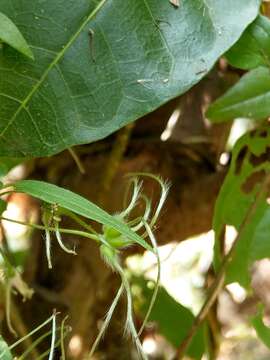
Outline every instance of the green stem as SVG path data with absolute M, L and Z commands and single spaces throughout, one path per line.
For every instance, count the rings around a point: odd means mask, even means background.
M 44 358 L 48 355 L 49 355 L 50 351 L 51 350 L 48 350 L 46 351 L 37 358 L 34 360 L 40 360 Z M 61 343 L 61 342 L 60 338 L 56 343 L 55 345 L 55 349 L 57 349 Z M 67 330 L 64 335 L 65 337 L 68 332 Z
M 28 334 L 21 338 L 13 344 L 10 347 L 9 345 L 9 350 L 12 350 L 14 348 L 22 342 L 27 338 L 31 336 L 38 331 L 52 320 L 53 316 L 52 316 L 49 318 L 44 322 L 33 330 Z M 0 354 L 0 358 L 1 360 L 1 356 L 5 353 L 3 352 L 1 353 Z
M 50 331 L 49 331 L 42 335 L 32 343 L 31 347 L 30 347 L 17 359 L 20 360 L 24 360 L 32 350 L 35 347 L 41 343 L 44 339 L 50 335 L 51 335 L 52 331 L 51 329 Z
M 76 235 L 88 238 L 97 242 L 100 242 L 99 238 L 97 235 L 88 233 L 83 231 L 77 230 L 68 229 L 64 228 L 59 228 L 59 232 L 69 234 Z M 55 231 L 55 228 L 51 227 L 45 227 L 41 225 L 35 224 L 30 223 L 17 220 L 11 219 L 1 216 L 0 215 L 0 220 L 3 220 L 15 223 L 33 228 L 34 229 L 42 230 Z
M 61 360 L 65 360 L 66 359 L 65 354 L 65 346 L 64 342 L 65 334 L 65 321 L 67 320 L 68 316 L 68 315 L 62 320 L 61 327 L 61 338 L 60 336 L 61 344 Z

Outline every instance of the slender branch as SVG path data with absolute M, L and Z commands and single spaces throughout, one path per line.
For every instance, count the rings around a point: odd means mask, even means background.
M 209 290 L 209 293 L 204 304 L 201 309 L 199 313 L 195 319 L 188 333 L 182 342 L 177 352 L 177 359 L 179 360 L 183 359 L 186 351 L 199 327 L 203 322 L 207 316 L 210 309 L 214 303 L 216 299 L 224 284 L 225 278 L 225 273 L 228 265 L 231 260 L 239 240 L 242 236 L 242 234 L 246 226 L 250 221 L 257 207 L 258 203 L 263 197 L 269 185 L 270 181 L 270 175 L 268 174 L 265 178 L 260 189 L 256 195 L 256 199 L 249 208 L 239 228 L 239 230 L 234 242 L 230 250 L 224 258 L 220 266 L 220 268 L 216 278 L 213 284 Z

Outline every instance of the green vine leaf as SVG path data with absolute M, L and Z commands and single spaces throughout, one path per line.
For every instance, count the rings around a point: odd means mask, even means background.
M 270 66 L 270 21 L 266 16 L 259 15 L 253 23 L 246 29 L 241 37 L 237 42 L 226 54 L 227 59 L 231 65 L 245 70 L 253 69 L 259 66 Z
M 269 116 L 270 114 L 270 69 L 265 67 L 258 67 L 242 77 L 239 82 L 230 89 L 221 97 L 213 103 L 211 104 L 206 113 L 206 115 L 212 122 L 216 123 L 224 121 L 233 120 L 238 117 L 242 117 L 260 120 Z
M 125 224 L 116 218 L 110 215 L 96 205 L 85 198 L 71 191 L 46 182 L 31 180 L 21 180 L 12 185 L 16 192 L 26 193 L 45 202 L 52 204 L 56 204 L 77 214 L 105 225 L 118 231 L 129 239 L 140 245 L 146 249 L 152 251 L 152 247 L 148 244 L 138 235 L 134 232 Z
M 0 41 L 9 45 L 24 55 L 32 60 L 34 60 L 34 56 L 25 39 L 20 31 L 13 21 L 10 20 L 6 15 L 1 12 L 0 13 Z
M 238 231 L 255 200 L 263 182 L 270 171 L 269 154 L 270 156 L 270 131 L 269 127 L 263 127 L 245 134 L 236 144 L 233 150 L 233 155 L 229 171 L 223 184 L 216 203 L 213 225 L 215 232 L 215 265 L 217 270 L 221 263 L 223 255 L 223 233 L 225 225 L 232 225 Z M 269 195 L 266 193 L 264 198 L 260 199 L 253 210 L 251 218 L 245 225 L 237 242 L 232 261 L 228 263 L 226 283 L 237 282 L 246 287 L 249 287 L 250 277 L 249 271 L 253 262 L 270 256 L 270 244 L 269 240 L 270 226 L 270 207 L 266 199 Z
M 88 143 L 103 138 L 186 91 L 200 80 L 212 67 L 218 58 L 238 40 L 244 30 L 257 16 L 261 0 L 226 0 L 226 12 L 219 0 L 183 0 L 180 7 L 174 7 L 169 1 L 159 0 L 83 0 L 79 2 L 74 0 L 50 0 L 46 1 L 34 0 L 1 0 L 1 10 L 8 16 L 22 29 L 34 53 L 36 61 L 32 62 L 22 58 L 10 48 L 4 48 L 0 55 L 0 156 L 41 156 L 50 155 L 77 144 Z

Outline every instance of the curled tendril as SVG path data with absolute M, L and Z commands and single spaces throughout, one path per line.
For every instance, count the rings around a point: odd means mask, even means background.
M 55 236 L 59 245 L 65 253 L 76 255 L 75 251 L 66 247 L 62 240 L 61 234 L 59 228 L 59 223 L 61 219 L 58 213 L 58 205 L 54 204 L 50 206 L 52 207 L 46 206 L 43 207 L 42 221 L 44 225 L 45 229 L 45 235 L 46 255 L 49 269 L 52 269 L 51 248 L 51 232 L 48 228 L 54 228 Z
M 6 302 L 5 306 L 6 320 L 9 331 L 16 337 L 18 336 L 17 333 L 13 327 L 11 320 L 11 296 L 12 288 L 11 281 L 9 280 L 7 281 L 6 290 Z
M 151 229 L 154 226 L 160 214 L 162 208 L 167 197 L 170 186 L 170 183 L 167 181 L 162 181 L 164 180 L 160 177 L 156 175 L 148 173 L 140 172 L 136 173 L 131 173 L 126 176 L 130 177 L 134 177 L 136 178 L 139 176 L 147 177 L 152 179 L 156 181 L 160 186 L 161 190 L 161 192 L 158 204 L 157 203 L 156 209 L 149 224 Z
M 125 292 L 127 300 L 127 311 L 124 334 L 129 334 L 132 338 L 142 359 L 147 360 L 147 357 L 144 352 L 139 338 L 148 320 L 157 296 L 160 280 L 161 264 L 156 240 L 152 230 L 157 221 L 167 196 L 169 188 L 169 183 L 164 181 L 159 177 L 151 174 L 141 173 L 132 174 L 130 182 L 133 186 L 133 192 L 130 201 L 125 210 L 115 215 L 119 219 L 128 224 L 132 230 L 136 232 L 140 230 L 144 227 L 146 232 L 140 236 L 148 237 L 151 243 L 153 251 L 157 259 L 157 267 L 158 269 L 156 283 L 148 309 L 142 325 L 137 333 L 133 318 L 133 305 L 132 294 L 127 276 L 121 265 L 119 254 L 120 250 L 129 244 L 128 240 L 123 238 L 123 235 L 115 230 L 107 227 L 103 227 L 104 234 L 99 237 L 101 244 L 100 248 L 101 254 L 106 264 L 119 274 L 122 283 L 109 309 L 102 326 L 90 352 L 91 358 L 107 328 L 113 313 L 120 299 L 121 295 Z M 141 192 L 142 186 L 142 182 L 139 181 L 138 176 L 147 176 L 157 181 L 161 188 L 161 192 L 159 200 L 151 217 L 152 208 L 152 204 L 148 197 Z M 131 213 L 141 200 L 145 203 L 145 209 L 143 215 L 134 219 L 128 219 Z
M 125 218 L 129 215 L 132 210 L 136 207 L 138 199 L 140 196 L 140 194 L 142 186 L 142 182 L 139 182 L 138 178 L 136 177 L 132 178 L 131 178 L 130 182 L 131 186 L 133 183 L 133 193 L 129 204 L 126 209 L 122 211 L 119 215 L 119 217 L 124 219 Z
M 144 221 L 144 225 L 151 242 L 154 249 L 157 260 L 157 276 L 155 286 L 151 300 L 146 314 L 142 325 L 138 333 L 138 336 L 140 336 L 146 325 L 154 305 L 158 294 L 158 292 L 160 281 L 161 267 L 161 263 L 159 254 L 156 240 L 154 235 L 149 225 L 145 222 Z
M 59 230 L 59 223 L 57 220 L 55 223 L 55 232 L 56 238 L 58 242 L 58 243 L 62 249 L 63 250 L 67 253 L 75 255 L 77 255 L 77 252 L 76 254 L 75 250 L 70 249 L 66 247 L 62 240 L 61 234 Z
M 124 290 L 124 286 L 122 283 L 109 309 L 104 319 L 104 321 L 97 337 L 95 341 L 89 354 L 89 359 L 93 355 L 99 343 L 104 335 L 107 328 L 110 322 L 115 309 L 117 305 Z
M 52 318 L 52 331 L 51 344 L 49 356 L 48 360 L 53 360 L 54 354 L 55 345 L 56 339 L 56 310 L 54 310 Z
M 135 232 L 136 232 L 140 230 L 144 225 L 144 222 L 147 222 L 151 213 L 151 202 L 143 193 L 140 197 L 145 203 L 145 210 L 144 214 L 141 219 L 140 217 L 139 220 L 140 220 L 138 224 L 130 228 Z

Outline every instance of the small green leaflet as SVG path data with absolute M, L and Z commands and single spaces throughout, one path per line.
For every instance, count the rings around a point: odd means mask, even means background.
M 51 204 L 56 204 L 77 214 L 105 225 L 113 228 L 117 230 L 122 234 L 142 246 L 147 250 L 152 251 L 152 247 L 126 225 L 107 213 L 96 205 L 85 198 L 68 190 L 49 183 L 33 180 L 23 180 L 16 182 L 13 186 L 15 191 L 25 193 Z
M 238 117 L 243 117 L 260 120 L 269 116 L 270 114 L 270 69 L 265 67 L 258 67 L 242 77 L 239 82 L 230 89 L 221 97 L 211 104 L 206 113 L 207 118 L 211 120 L 212 122 L 217 123 L 224 121 L 233 120 Z
M 255 68 L 259 66 L 269 66 L 270 62 L 270 21 L 266 16 L 259 15 L 256 19 L 244 32 L 240 38 L 232 48 L 226 53 L 226 57 L 230 64 L 235 67 L 246 70 Z
M 10 352 L 7 344 L 1 335 L 0 336 L 0 348 L 1 360 L 13 360 L 13 358 L 11 352 Z
M 0 40 L 5 43 L 9 45 L 27 57 L 33 60 L 34 60 L 34 56 L 26 41 L 21 33 L 17 27 L 7 16 L 0 12 Z

